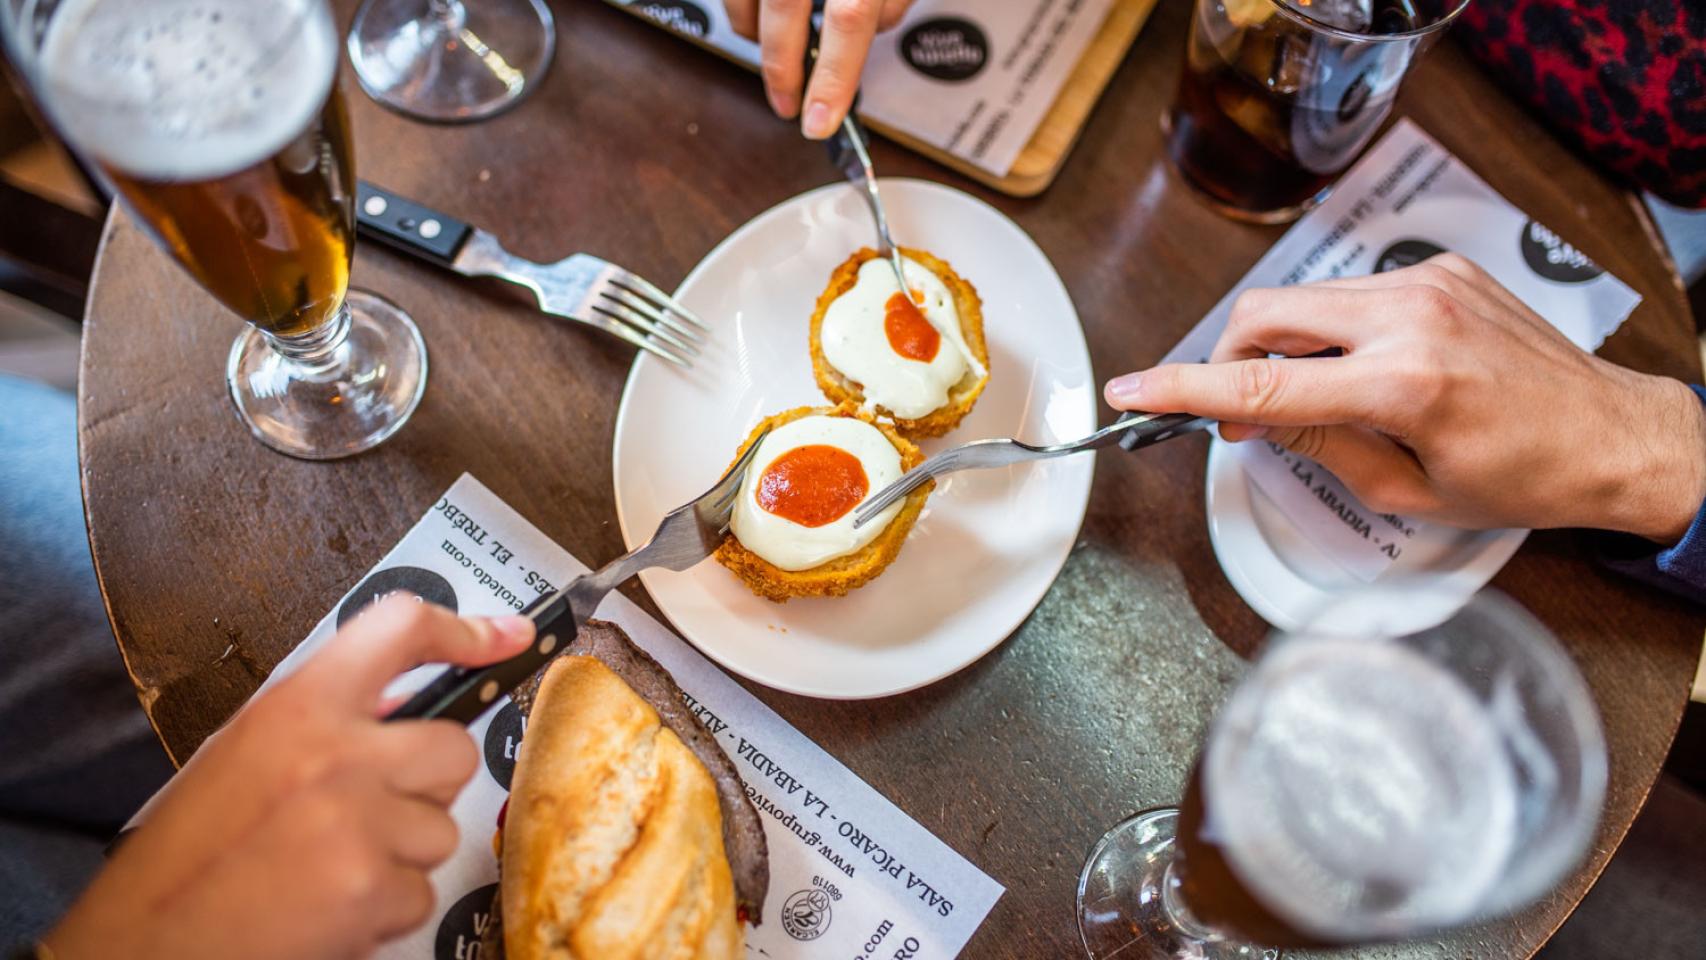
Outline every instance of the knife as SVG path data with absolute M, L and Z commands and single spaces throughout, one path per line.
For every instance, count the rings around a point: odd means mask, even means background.
M 831 164 L 854 186 L 859 189 L 875 222 L 878 237 L 877 252 L 890 263 L 901 292 L 917 304 L 906 278 L 900 250 L 892 238 L 869 149 L 869 139 L 856 114 L 862 94 L 858 90 L 837 132 L 825 141 Z M 803 90 L 815 72 L 821 44 L 820 20 L 823 14 L 823 0 L 815 0 L 812 14 L 808 19 L 809 33 L 805 56 Z M 960 351 L 977 379 L 987 376 L 987 370 L 979 360 L 968 351 Z M 936 327 L 936 320 L 924 312 L 925 321 Z M 947 337 L 951 343 L 958 343 L 958 337 Z M 937 330 L 946 337 L 947 331 Z
M 651 282 L 613 263 L 586 253 L 577 253 L 553 263 L 539 264 L 509 253 L 492 234 L 371 183 L 359 181 L 356 194 L 356 219 L 360 234 L 462 276 L 499 278 L 531 291 L 541 312 L 596 327 L 672 363 L 688 367 L 708 326 L 694 314 Z
M 682 572 L 711 555 L 724 540 L 735 501 L 748 468 L 755 458 L 768 429 L 750 442 L 745 453 L 708 492 L 667 514 L 649 541 L 596 571 L 576 577 L 560 589 L 543 594 L 521 612 L 535 623 L 536 635 L 532 647 L 515 657 L 482 668 L 449 667 L 385 717 L 385 721 L 444 718 L 468 724 L 567 649 L 607 594 L 639 572 L 656 566 Z

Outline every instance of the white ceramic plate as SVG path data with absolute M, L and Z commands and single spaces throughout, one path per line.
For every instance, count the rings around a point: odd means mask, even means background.
M 1249 478 L 1234 447 L 1216 437 L 1211 444 L 1207 465 L 1206 506 L 1211 541 L 1218 561 L 1237 592 L 1265 620 L 1281 630 L 1295 630 L 1309 619 L 1313 630 L 1354 634 L 1369 629 L 1367 621 L 1341 622 L 1316 616 L 1334 597 L 1364 585 L 1311 541 Z M 1382 582 L 1407 577 L 1427 578 L 1431 589 L 1415 592 L 1408 607 L 1383 620 L 1387 629 L 1418 630 L 1444 621 L 1496 574 L 1526 539 L 1527 530 L 1468 531 L 1431 524 L 1419 529 L 1401 557 L 1378 578 Z M 1355 616 L 1353 607 L 1342 607 L 1345 616 Z
M 897 560 L 877 579 L 846 597 L 799 599 L 780 605 L 756 597 L 726 569 L 710 560 L 682 574 L 652 569 L 641 576 L 657 605 L 686 639 L 729 670 L 771 687 L 808 696 L 851 699 L 878 697 L 917 688 L 960 670 L 993 648 L 1017 627 L 1049 589 L 1076 539 L 1089 495 L 1094 457 L 1086 456 L 952 476 L 941 481 Z M 758 419 L 795 406 L 826 404 L 812 377 L 808 347 L 809 316 L 832 271 L 857 248 L 873 244 L 873 225 L 860 197 L 847 185 L 809 191 L 762 214 L 718 245 L 689 275 L 675 295 L 714 327 L 710 345 L 687 373 L 642 354 L 631 371 L 617 416 L 613 466 L 616 507 L 624 538 L 631 547 L 650 535 L 665 512 L 698 495 L 718 478 Z M 928 181 L 882 180 L 881 187 L 895 237 L 942 257 L 979 290 L 993 378 L 971 415 L 947 437 L 923 443 L 927 454 L 970 439 L 1008 435 L 1046 444 L 1085 435 L 1096 426 L 1096 389 L 1085 343 L 1071 299 L 1045 255 L 1019 227 L 997 210 L 966 194 Z

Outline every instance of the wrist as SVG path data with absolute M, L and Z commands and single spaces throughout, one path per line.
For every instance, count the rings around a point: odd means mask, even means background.
M 1706 407 L 1691 389 L 1679 381 L 1670 378 L 1642 375 L 1637 382 L 1637 400 L 1624 408 L 1631 416 L 1625 422 L 1631 431 L 1626 462 L 1617 465 L 1624 473 L 1623 495 L 1611 499 L 1611 517 L 1605 528 L 1635 534 L 1662 544 L 1674 544 L 1682 538 L 1706 502 Z

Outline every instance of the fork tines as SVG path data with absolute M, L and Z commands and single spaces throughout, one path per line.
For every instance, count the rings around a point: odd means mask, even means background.
M 593 289 L 588 308 L 608 321 L 600 325 L 637 346 L 679 366 L 691 366 L 691 358 L 699 354 L 698 345 L 704 342 L 703 332 L 709 329 L 703 321 L 653 284 L 637 275 L 612 265 L 605 272 Z

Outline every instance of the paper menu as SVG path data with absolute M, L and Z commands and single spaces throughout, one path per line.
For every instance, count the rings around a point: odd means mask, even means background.
M 1365 275 L 1410 265 L 1441 251 L 1455 251 L 1474 261 L 1584 350 L 1594 350 L 1621 325 L 1641 299 L 1633 290 L 1589 259 L 1569 242 L 1515 207 L 1407 118 L 1396 124 L 1343 178 L 1325 202 L 1301 219 L 1162 361 L 1206 362 L 1224 327 L 1234 299 L 1246 288 L 1283 286 L 1343 276 Z M 1378 515 L 1360 503 L 1337 479 L 1317 464 L 1266 443 L 1243 443 L 1235 448 L 1250 479 L 1307 538 L 1354 578 L 1368 583 L 1401 559 L 1409 545 L 1443 541 L 1447 528 L 1396 515 Z
M 618 624 L 676 678 L 691 706 L 735 762 L 765 825 L 772 874 L 761 927 L 747 929 L 747 954 L 772 958 L 884 956 L 904 951 L 921 960 L 956 957 L 1003 892 L 1002 887 L 935 837 L 628 599 L 613 592 L 596 614 Z M 363 606 L 394 591 L 407 591 L 470 615 L 509 613 L 587 569 L 466 473 L 274 671 L 262 689 L 293 671 Z M 462 833 L 458 852 L 432 875 L 438 904 L 429 923 L 376 953 L 381 960 L 476 960 L 498 873 L 492 839 L 523 731 L 521 716 L 507 701 L 469 727 L 485 761 L 451 809 Z M 438 668 L 422 667 L 396 682 L 397 693 L 425 683 Z
M 1109 0 L 916 0 L 898 27 L 878 36 L 869 53 L 862 85 L 861 115 L 916 138 L 999 176 L 1005 176 L 1036 130 L 1114 4 Z M 607 0 L 645 15 L 756 70 L 759 46 L 733 33 L 721 0 Z

